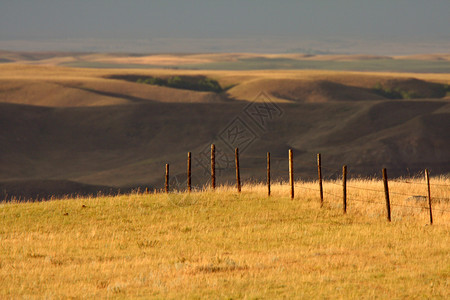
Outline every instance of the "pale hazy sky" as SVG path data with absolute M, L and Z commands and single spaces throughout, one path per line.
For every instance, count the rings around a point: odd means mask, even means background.
M 268 0 L 170 0 L 160 1 L 128 0 L 0 0 L 0 48 L 24 45 L 31 48 L 41 42 L 55 48 L 66 50 L 77 45 L 73 41 L 85 41 L 102 40 L 107 47 L 126 40 L 131 51 L 135 43 L 136 50 L 140 52 L 138 45 L 156 39 L 165 39 L 167 43 L 166 47 L 173 52 L 183 52 L 183 49 L 169 49 L 178 47 L 176 41 L 182 39 L 187 43 L 191 40 L 200 39 L 204 42 L 197 45 L 198 51 L 210 50 L 212 42 L 216 43 L 215 51 L 220 51 L 221 40 L 231 41 L 234 48 L 239 49 L 239 42 L 243 48 L 261 47 L 261 39 L 269 40 L 275 38 L 278 42 L 300 40 L 317 42 L 316 47 L 333 39 L 348 39 L 362 42 L 385 41 L 397 43 L 441 43 L 445 47 L 446 41 L 450 41 L 450 0 L 317 0 L 313 1 L 291 0 L 272 1 Z M 296 43 L 287 43 L 283 49 L 295 47 Z M 185 49 L 196 49 L 192 44 Z M 97 50 L 102 51 L 100 42 Z M 278 45 L 281 51 L 284 45 Z

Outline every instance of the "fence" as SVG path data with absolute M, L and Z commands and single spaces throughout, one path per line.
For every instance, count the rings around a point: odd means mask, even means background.
M 449 201 L 450 198 L 443 198 L 431 197 L 431 186 L 437 186 L 450 189 L 450 185 L 444 184 L 431 184 L 428 169 L 425 169 L 425 183 L 408 180 L 393 179 L 389 180 L 386 168 L 382 168 L 382 173 L 383 189 L 374 189 L 356 186 L 349 186 L 347 183 L 347 165 L 342 166 L 342 182 L 340 183 L 329 181 L 329 183 L 342 187 L 342 196 L 324 190 L 324 179 L 322 169 L 326 169 L 335 173 L 336 169 L 323 167 L 321 153 L 317 154 L 317 164 L 313 167 L 317 167 L 318 189 L 301 186 L 298 188 L 317 192 L 319 196 L 321 209 L 324 205 L 324 194 L 337 198 L 342 197 L 342 202 L 343 214 L 347 214 L 348 189 L 367 191 L 383 194 L 385 202 L 356 199 L 351 200 L 373 204 L 381 204 L 386 206 L 386 218 L 389 223 L 392 220 L 391 213 L 391 207 L 400 207 L 416 209 L 423 209 L 423 207 L 408 205 L 396 204 L 392 204 L 390 200 L 390 194 L 399 195 L 411 198 L 422 198 L 427 200 L 427 204 L 426 208 L 429 213 L 429 218 L 430 224 L 433 224 L 433 210 L 443 212 L 450 212 L 450 210 L 444 209 L 433 209 L 432 200 L 445 201 Z M 292 149 L 289 148 L 288 157 L 272 157 L 268 151 L 266 157 L 260 156 L 247 156 L 247 158 L 261 159 L 265 159 L 267 164 L 266 173 L 267 196 L 271 197 L 271 160 L 280 160 L 287 161 L 289 166 L 289 182 L 290 198 L 294 200 L 295 194 L 294 161 Z M 413 195 L 404 193 L 394 192 L 389 190 L 389 182 L 408 184 L 423 185 L 426 190 L 426 195 Z M 216 187 L 216 148 L 213 143 L 211 147 L 210 164 L 211 168 L 210 173 L 210 186 L 213 191 Z M 241 193 L 241 169 L 240 164 L 239 149 L 236 147 L 234 155 L 234 168 L 236 176 L 236 188 L 238 193 Z M 192 189 L 192 155 L 190 151 L 187 156 L 187 183 L 186 188 L 189 193 Z M 165 181 L 164 192 L 169 194 L 169 164 L 166 164 Z M 247 169 L 255 169 L 253 168 L 244 168 Z

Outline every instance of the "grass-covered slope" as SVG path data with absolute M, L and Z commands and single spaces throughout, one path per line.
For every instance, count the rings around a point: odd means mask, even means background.
M 425 298 L 446 299 L 450 295 L 448 289 L 450 240 L 448 212 L 435 211 L 435 224 L 429 227 L 427 212 L 420 203 L 408 202 L 396 194 L 392 194 L 392 204 L 409 206 L 393 206 L 393 223 L 386 222 L 383 193 L 349 189 L 348 213 L 343 217 L 340 200 L 325 193 L 325 206 L 320 210 L 316 184 L 297 183 L 295 200 L 288 199 L 288 186 L 273 186 L 273 196 L 267 199 L 264 187 L 244 185 L 242 194 L 235 193 L 233 187 L 191 194 L 132 194 L 118 197 L 82 198 L 33 203 L 14 203 L 0 204 L 0 298 L 106 298 L 265 298 L 318 298 Z M 391 184 L 391 190 L 400 193 L 423 193 L 423 180 L 415 184 Z M 350 181 L 349 186 L 382 190 L 382 181 Z M 341 188 L 330 182 L 325 184 L 325 192 L 339 194 Z M 433 186 L 434 197 L 449 197 L 448 193 Z M 432 183 L 449 184 L 448 180 L 432 179 Z M 448 209 L 448 203 L 439 203 L 434 208 Z M 366 201 L 379 203 L 369 205 Z

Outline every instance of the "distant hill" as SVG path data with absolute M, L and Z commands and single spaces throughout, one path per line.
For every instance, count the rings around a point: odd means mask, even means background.
M 345 55 L 308 54 L 302 53 L 272 54 L 237 53 L 174 54 L 146 54 L 106 53 L 53 52 L 20 52 L 0 51 L 0 63 L 15 63 L 37 65 L 46 65 L 85 68 L 116 69 L 150 69 L 161 68 L 183 70 L 322 70 L 379 72 L 441 73 L 450 73 L 450 54 L 431 54 L 404 56 Z
M 10 200 L 19 201 L 34 201 L 49 200 L 53 198 L 76 197 L 104 195 L 113 195 L 122 192 L 129 192 L 131 189 L 121 189 L 103 186 L 96 186 L 78 183 L 65 180 L 41 180 L 17 180 L 0 182 L 0 199 L 10 201 Z
M 193 185 L 201 186 L 208 183 L 208 159 L 210 143 L 216 143 L 218 151 L 218 183 L 232 182 L 234 177 L 234 146 L 241 147 L 242 180 L 265 180 L 265 153 L 271 151 L 273 158 L 273 179 L 287 180 L 287 150 L 294 149 L 296 179 L 314 179 L 316 175 L 315 156 L 320 152 L 323 157 L 324 173 L 327 178 L 337 178 L 344 163 L 349 166 L 349 176 L 378 176 L 382 167 L 387 167 L 391 176 L 406 176 L 418 174 L 428 167 L 433 175 L 450 173 L 450 106 L 448 94 L 442 94 L 450 80 L 448 75 L 392 74 L 359 73 L 318 71 L 280 71 L 276 72 L 238 71 L 93 70 L 15 65 L 0 66 L 0 196 L 32 197 L 71 194 L 89 194 L 95 191 L 128 191 L 136 187 L 162 188 L 165 163 L 171 164 L 172 185 L 184 187 L 187 151 L 193 152 Z M 118 74 L 159 75 L 201 75 L 215 79 L 224 87 L 231 87 L 224 93 L 202 92 L 142 84 L 109 77 Z M 375 90 L 377 84 L 385 89 L 411 90 L 416 99 L 388 99 Z M 244 136 L 235 136 L 238 131 L 245 131 Z

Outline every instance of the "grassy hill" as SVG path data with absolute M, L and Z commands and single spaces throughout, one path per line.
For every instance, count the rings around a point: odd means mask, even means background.
M 244 185 L 242 194 L 235 193 L 233 187 L 224 187 L 214 191 L 201 191 L 190 194 L 181 193 L 144 195 L 135 193 L 113 197 L 91 197 L 32 203 L 0 203 L 0 215 L 2 246 L 0 250 L 0 297 L 41 297 L 188 298 L 382 298 L 388 295 L 393 298 L 448 298 L 449 253 L 448 211 L 448 202 L 435 202 L 435 224 L 429 227 L 427 213 L 422 203 L 408 202 L 402 194 L 424 194 L 423 179 L 412 184 L 391 183 L 393 223 L 386 222 L 383 194 L 371 191 L 382 190 L 382 181 L 349 181 L 349 193 L 348 214 L 342 215 L 341 200 L 328 194 L 340 194 L 341 187 L 332 182 L 325 182 L 325 207 L 319 208 L 317 184 L 297 182 L 296 189 L 298 193 L 294 200 L 289 199 L 287 185 L 273 185 L 273 197 L 267 199 L 264 186 Z M 448 197 L 448 180 L 432 178 L 433 197 Z
M 343 164 L 349 165 L 351 176 L 378 176 L 381 167 L 387 167 L 394 176 L 413 175 L 428 167 L 435 175 L 449 173 L 449 106 L 446 88 L 450 81 L 449 74 L 424 74 L 278 70 L 274 71 L 136 70 L 73 69 L 50 66 L 36 66 L 5 64 L 0 67 L 0 198 L 49 196 L 54 190 L 57 195 L 65 194 L 61 187 L 67 187 L 66 194 L 73 194 L 79 186 L 81 194 L 95 189 L 117 191 L 140 187 L 162 188 L 164 165 L 170 162 L 173 180 L 182 186 L 185 179 L 186 152 L 193 151 L 194 167 L 194 184 L 200 186 L 207 182 L 208 154 L 210 144 L 215 143 L 221 154 L 219 183 L 226 183 L 233 180 L 233 148 L 238 145 L 241 149 L 244 180 L 264 180 L 265 156 L 269 150 L 276 159 L 273 168 L 277 178 L 286 179 L 288 148 L 294 149 L 296 177 L 301 178 L 315 178 L 315 157 L 318 152 L 322 153 L 328 176 L 337 177 Z M 215 79 L 225 91 L 218 92 L 206 92 L 139 83 L 129 78 L 157 77 L 169 77 Z M 245 129 L 250 142 L 239 145 L 240 140 L 234 139 L 228 130 L 235 130 L 237 125 Z M 254 113 L 265 103 L 269 103 L 274 112 L 270 119 L 262 120 Z M 390 99 L 380 91 L 392 91 L 411 96 L 415 99 Z
M 152 297 L 157 298 L 385 298 L 448 298 L 449 256 L 449 214 L 450 132 L 449 73 L 409 73 L 312 70 L 277 70 L 284 64 L 373 64 L 379 59 L 383 70 L 387 57 L 229 54 L 143 55 L 65 53 L 0 53 L 0 298 L 32 297 L 59 298 L 75 297 L 114 298 Z M 274 63 L 274 70 L 191 70 L 174 68 L 225 63 L 240 67 L 242 63 L 264 66 Z M 449 55 L 429 55 L 417 57 L 389 57 L 389 66 L 411 58 L 445 71 Z M 393 222 L 386 222 L 383 186 L 378 179 L 382 167 L 388 168 L 390 190 Z M 422 171 L 427 167 L 431 171 L 434 224 L 430 226 L 424 196 L 426 192 Z M 217 191 L 203 188 L 209 184 L 209 155 L 211 142 L 216 145 Z M 287 198 L 288 149 L 294 150 L 295 200 Z M 349 172 L 347 215 L 342 215 L 342 186 L 338 179 L 345 163 Z M 324 178 L 325 206 L 320 208 L 318 195 L 316 157 L 320 151 Z M 192 151 L 194 193 L 184 194 L 187 151 Z M 272 156 L 272 196 L 267 199 L 265 186 L 254 184 L 265 180 L 267 151 Z M 239 147 L 243 193 L 235 193 L 234 147 Z M 110 64 L 121 69 L 87 69 L 60 67 L 66 64 Z M 171 194 L 153 193 L 163 187 L 165 163 L 170 163 Z M 215 84 L 214 92 L 180 88 L 199 82 Z M 144 84 L 149 77 L 167 80 L 167 85 Z M 130 190 L 150 188 L 150 195 Z M 168 84 L 169 78 L 176 78 L 177 85 Z M 142 69 L 122 69 L 129 64 Z M 27 202 L 27 199 L 51 201 Z

